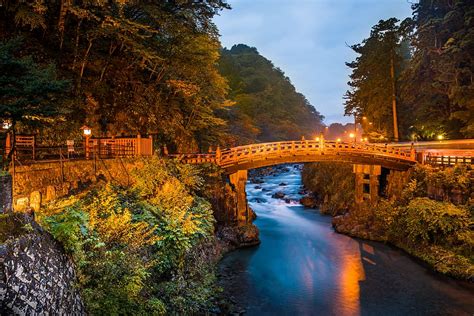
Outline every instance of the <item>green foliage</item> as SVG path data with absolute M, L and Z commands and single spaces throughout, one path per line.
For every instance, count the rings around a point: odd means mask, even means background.
M 321 204 L 321 211 L 332 215 L 341 214 L 352 208 L 354 201 L 354 177 L 352 171 L 352 166 L 344 163 L 329 163 L 323 162 L 321 163 L 317 163 L 305 164 L 302 172 L 304 186 L 315 193 Z
M 109 184 L 84 195 L 58 201 L 36 215 L 38 219 L 54 237 L 60 241 L 75 260 L 78 269 L 79 283 L 89 313 L 93 315 L 100 314 L 143 314 L 162 315 L 166 313 L 201 312 L 213 303 L 208 300 L 215 292 L 214 273 L 204 257 L 192 256 L 201 244 L 213 239 L 214 219 L 210 203 L 194 194 L 194 190 L 200 189 L 202 181 L 197 169 L 155 157 L 144 161 L 132 172 L 133 184 L 129 189 Z
M 236 104 L 221 111 L 221 115 L 229 122 L 230 138 L 226 141 L 231 144 L 244 144 L 259 141 L 266 141 L 300 139 L 302 135 L 311 138 L 322 128 L 322 117 L 302 94 L 298 93 L 290 81 L 279 68 L 275 67 L 271 62 L 259 54 L 257 49 L 241 44 L 234 46 L 229 50 L 224 48 L 219 63 L 219 68 L 224 77 L 228 80 L 230 88 L 230 97 Z
M 450 203 L 433 201 L 427 198 L 414 198 L 408 205 L 402 215 L 407 236 L 413 241 L 437 242 L 441 240 L 445 240 L 449 237 L 456 233 L 464 231 L 469 227 L 470 221 L 470 217 L 467 211 Z
M 409 119 L 415 133 L 420 133 L 422 137 L 431 138 L 439 134 L 446 134 L 450 137 L 472 137 L 474 133 L 474 103 L 472 102 L 474 94 L 473 71 L 471 66 L 474 62 L 474 30 L 472 26 L 474 15 L 474 8 L 471 1 L 461 0 L 450 1 L 438 0 L 422 0 L 414 6 L 414 21 L 416 29 L 412 42 L 414 53 L 407 71 L 403 74 L 402 89 L 402 99 L 411 115 Z
M 346 63 L 352 70 L 349 84 L 351 88 L 346 94 L 346 113 L 366 117 L 363 126 L 368 135 L 375 132 L 391 136 L 392 132 L 391 110 L 392 92 L 395 91 L 397 106 L 399 128 L 403 138 L 412 140 L 421 139 L 434 139 L 439 135 L 451 138 L 474 137 L 474 88 L 472 63 L 474 63 L 474 8 L 472 1 L 462 0 L 447 1 L 443 0 L 421 0 L 413 5 L 413 19 L 407 19 L 398 25 L 396 18 L 381 21 L 373 27 L 370 36 L 361 43 L 350 47 L 359 55 L 354 62 Z M 390 68 L 393 59 L 394 76 L 391 75 Z
M 381 20 L 372 29 L 369 37 L 363 40 L 361 44 L 352 45 L 351 49 L 359 55 L 354 61 L 346 64 L 352 71 L 349 84 L 350 88 L 345 95 L 345 109 L 346 115 L 356 115 L 359 119 L 366 117 L 362 122 L 365 131 L 373 140 L 374 134 L 380 135 L 384 138 L 390 138 L 394 136 L 393 126 L 392 109 L 393 96 L 398 93 L 394 91 L 399 75 L 405 66 L 407 55 L 406 38 L 410 29 L 410 19 L 400 22 L 396 18 Z
M 221 10 L 230 7 L 224 0 L 184 1 L 144 1 L 52 2 L 43 0 L 24 2 L 5 0 L 0 7 L 2 38 L 12 38 L 21 33 L 25 38 L 25 45 L 20 54 L 24 56 L 34 56 L 46 62 L 56 64 L 60 74 L 72 82 L 74 97 L 67 106 L 75 111 L 67 123 L 70 127 L 86 123 L 93 128 L 94 134 L 145 133 L 155 132 L 160 141 L 170 145 L 181 146 L 180 150 L 197 150 L 199 146 L 206 148 L 209 143 L 215 143 L 224 128 L 225 122 L 213 113 L 226 104 L 227 85 L 215 66 L 219 57 L 218 32 L 211 18 Z M 30 95 L 37 96 L 34 102 L 41 101 L 41 116 L 49 109 L 49 104 L 58 105 L 49 92 L 55 92 L 58 81 L 45 79 L 54 79 L 54 67 L 35 67 L 30 58 L 8 58 L 11 50 L 0 49 L 3 64 L 21 66 L 9 77 L 21 80 L 8 80 L 9 86 L 0 85 L 18 96 L 18 100 L 9 100 L 8 109 L 14 108 L 10 103 L 30 99 Z M 38 104 L 28 104 L 33 112 Z M 5 73 L 5 68 L 1 66 L 0 75 Z M 36 85 L 28 84 L 36 78 Z M 42 94 L 33 92 L 42 90 Z M 16 93 L 21 90 L 24 95 Z
M 8 120 L 12 122 L 12 128 L 18 122 L 25 122 L 44 120 L 60 115 L 65 110 L 57 99 L 58 94 L 66 91 L 69 82 L 62 80 L 57 80 L 56 70 L 53 63 L 43 67 L 35 62 L 31 56 L 23 57 L 16 56 L 22 45 L 23 40 L 17 37 L 7 41 L 0 42 L 0 120 Z

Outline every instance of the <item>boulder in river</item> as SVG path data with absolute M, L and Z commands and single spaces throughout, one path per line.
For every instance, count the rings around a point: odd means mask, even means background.
M 306 207 L 313 208 L 317 207 L 317 202 L 315 198 L 307 195 L 307 196 L 302 197 L 299 202 L 304 206 Z
M 283 192 L 279 191 L 275 193 L 272 196 L 272 198 L 282 199 L 286 196 L 285 195 Z
M 280 186 L 287 186 L 287 183 L 283 182 L 278 185 Z
M 249 200 L 249 202 L 258 203 L 263 203 L 268 202 L 263 198 L 255 197 L 257 198 L 253 198 Z

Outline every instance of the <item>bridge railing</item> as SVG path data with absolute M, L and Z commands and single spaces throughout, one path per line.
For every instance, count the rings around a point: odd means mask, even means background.
M 359 154 L 376 154 L 380 156 L 384 156 L 390 158 L 397 158 L 407 160 L 415 161 L 415 154 L 414 150 L 399 148 L 377 144 L 357 143 L 352 143 L 332 141 L 300 140 L 302 141 L 287 141 L 256 144 L 244 146 L 240 146 L 223 150 L 217 158 L 219 164 L 224 167 L 233 164 L 238 161 L 249 159 L 270 158 L 273 156 L 303 155 L 322 154 L 329 154 L 339 152 Z
M 474 157 L 470 156 L 454 156 L 436 155 L 432 155 L 428 154 L 425 158 L 425 163 L 428 164 L 435 166 L 439 166 L 443 167 L 444 166 L 465 165 L 474 165 Z

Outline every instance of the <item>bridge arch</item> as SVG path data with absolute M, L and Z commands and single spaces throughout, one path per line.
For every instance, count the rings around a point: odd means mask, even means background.
M 411 149 L 402 148 L 380 144 L 357 143 L 317 140 L 302 140 L 298 141 L 288 141 L 254 144 L 230 148 L 222 150 L 218 149 L 212 153 L 206 154 L 189 154 L 177 155 L 178 158 L 188 163 L 201 163 L 210 162 L 218 165 L 230 174 L 239 170 L 245 170 L 274 165 L 288 163 L 298 163 L 327 161 L 334 162 L 338 161 L 356 164 L 361 164 L 380 165 L 389 169 L 402 170 L 406 170 L 416 163 L 416 158 L 415 151 Z
M 214 163 L 220 166 L 229 176 L 229 180 L 237 195 L 237 220 L 241 223 L 248 222 L 250 215 L 246 196 L 245 187 L 247 180 L 247 171 L 251 169 L 281 164 L 292 163 L 323 162 L 343 162 L 353 164 L 356 182 L 356 203 L 361 203 L 365 200 L 374 201 L 378 198 L 379 178 L 383 167 L 391 170 L 404 171 L 416 164 L 416 156 L 413 148 L 409 149 L 378 144 L 341 142 L 335 141 L 326 141 L 320 139 L 316 140 L 286 141 L 245 145 L 221 150 L 217 148 L 214 152 L 207 154 L 191 154 L 177 155 L 183 162 L 195 164 L 204 163 Z M 369 188 L 367 193 L 364 188 Z

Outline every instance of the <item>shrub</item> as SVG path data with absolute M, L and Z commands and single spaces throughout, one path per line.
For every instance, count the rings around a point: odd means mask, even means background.
M 450 237 L 468 229 L 470 223 L 470 219 L 467 210 L 446 202 L 439 202 L 431 200 L 427 198 L 414 198 L 405 209 L 404 213 L 401 214 L 408 237 L 413 241 L 438 242 L 445 242 Z
M 65 246 L 66 251 L 72 255 L 78 269 L 79 284 L 89 314 L 139 314 L 161 315 L 171 312 L 201 313 L 213 289 L 214 273 L 203 260 L 194 260 L 190 255 L 203 242 L 213 237 L 214 219 L 211 205 L 204 199 L 196 195 L 195 191 L 200 189 L 202 181 L 197 170 L 192 167 L 154 157 L 148 160 L 142 160 L 140 167 L 132 172 L 134 186 L 126 188 L 110 184 L 85 194 L 60 200 L 37 214 L 37 218 L 48 231 Z

